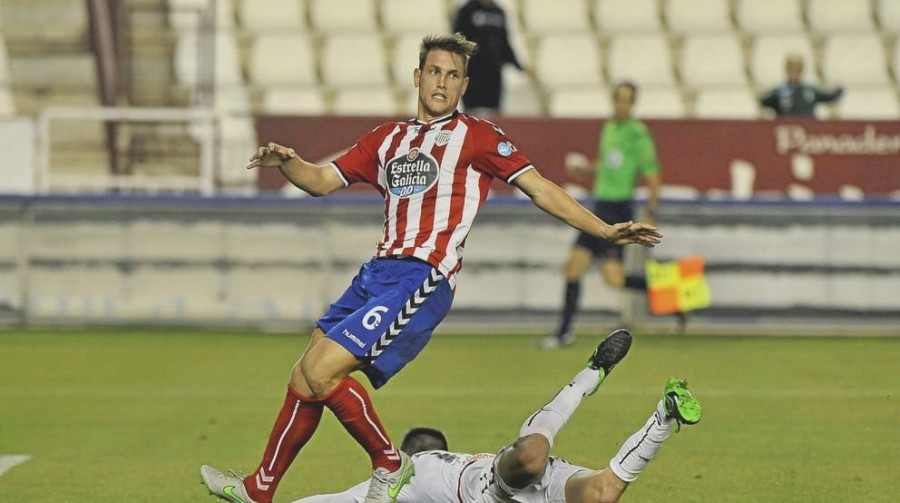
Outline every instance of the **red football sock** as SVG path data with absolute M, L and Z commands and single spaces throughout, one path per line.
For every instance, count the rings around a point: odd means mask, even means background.
M 323 398 L 323 402 L 336 416 L 345 428 L 367 452 L 370 456 L 373 468 L 384 467 L 391 471 L 399 469 L 401 464 L 399 451 L 395 449 L 373 408 L 369 395 L 363 385 L 353 378 L 348 376 L 332 391 Z
M 262 461 L 256 471 L 244 480 L 245 489 L 253 500 L 260 503 L 270 503 L 282 477 L 301 449 L 310 438 L 318 426 L 324 407 L 321 401 L 309 399 L 301 396 L 288 386 L 286 398 L 273 427 Z

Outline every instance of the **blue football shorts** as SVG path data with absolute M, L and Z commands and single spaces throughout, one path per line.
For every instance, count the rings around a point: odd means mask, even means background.
M 358 358 L 368 363 L 362 369 L 375 388 L 379 388 L 417 356 L 430 339 L 434 329 L 448 313 L 452 303 L 453 293 L 448 281 L 431 265 L 414 258 L 374 258 L 362 266 L 348 288 L 317 322 L 328 338 L 338 343 Z

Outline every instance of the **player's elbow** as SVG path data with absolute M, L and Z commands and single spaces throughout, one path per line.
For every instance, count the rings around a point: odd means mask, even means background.
M 330 192 L 317 188 L 309 187 L 307 188 L 303 188 L 304 191 L 311 196 L 316 198 L 325 196 L 331 193 Z
M 297 186 L 312 197 L 320 197 L 328 195 L 334 192 L 339 188 L 329 184 L 325 181 L 321 180 L 315 180 L 315 181 Z
M 549 442 L 541 435 L 536 434 L 517 441 L 515 450 L 516 460 L 522 471 L 531 479 L 539 479 L 543 474 L 546 468 L 548 461 Z

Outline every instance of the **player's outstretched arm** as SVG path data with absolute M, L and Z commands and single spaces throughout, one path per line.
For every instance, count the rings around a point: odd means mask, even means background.
M 560 187 L 540 175 L 536 170 L 532 169 L 520 175 L 512 182 L 520 189 L 542 210 L 571 226 L 587 233 L 613 242 L 617 244 L 638 244 L 649 247 L 655 246 L 663 237 L 653 225 L 630 222 L 618 223 L 611 226 L 600 219 L 580 204 Z
M 321 196 L 329 194 L 345 186 L 339 175 L 329 166 L 323 166 L 312 164 L 300 158 L 292 148 L 269 142 L 266 146 L 260 147 L 256 153 L 251 156 L 247 169 L 252 169 L 260 167 L 277 167 L 291 183 L 312 196 Z

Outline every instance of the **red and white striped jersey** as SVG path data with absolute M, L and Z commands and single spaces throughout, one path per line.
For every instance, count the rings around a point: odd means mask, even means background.
M 446 277 L 451 278 L 460 269 L 465 241 L 477 213 L 487 197 L 490 183 L 496 177 L 510 183 L 521 174 L 533 168 L 529 160 L 521 154 L 501 129 L 488 121 L 456 112 L 449 116 L 426 123 L 415 120 L 386 123 L 360 138 L 351 149 L 333 161 L 332 166 L 346 184 L 365 182 L 375 186 L 384 197 L 384 232 L 376 253 L 379 257 L 402 255 L 420 258 L 435 267 Z

